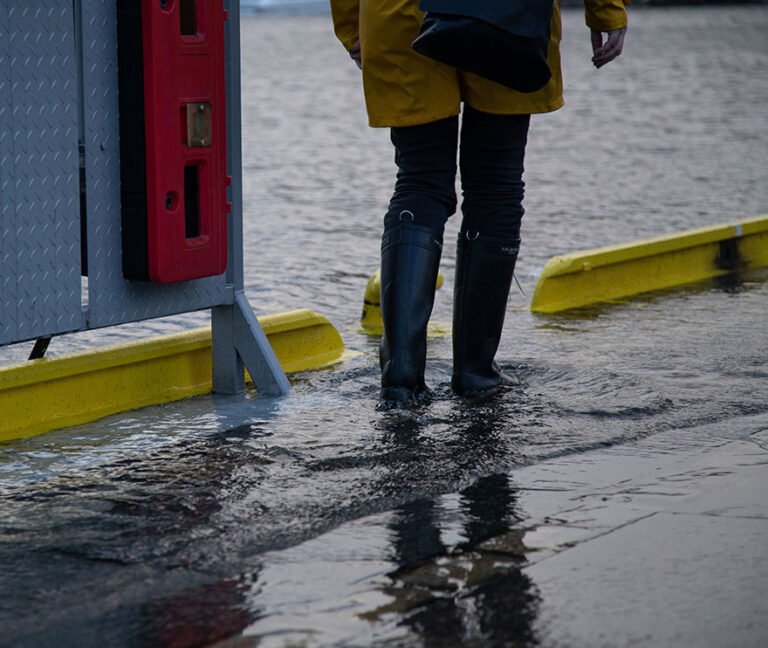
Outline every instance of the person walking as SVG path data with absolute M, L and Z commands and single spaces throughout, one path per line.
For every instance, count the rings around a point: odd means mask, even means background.
M 462 220 L 457 242 L 453 313 L 453 367 L 451 386 L 455 393 L 466 399 L 482 399 L 515 382 L 495 364 L 519 247 L 524 192 L 523 165 L 531 114 L 555 111 L 564 104 L 560 58 L 561 23 L 559 7 L 554 0 L 546 59 L 553 76 L 542 89 L 525 94 L 418 54 L 411 46 L 419 32 L 424 14 L 419 10 L 419 0 L 330 0 L 336 35 L 361 70 L 369 126 L 390 128 L 397 169 L 394 191 L 384 221 L 381 249 L 381 308 L 384 327 L 380 350 L 382 405 L 406 405 L 425 398 L 426 330 L 432 310 L 445 224 L 458 207 L 455 186 L 458 153 L 462 195 Z M 594 66 L 601 67 L 621 55 L 628 22 L 623 0 L 585 0 L 586 27 L 590 28 Z

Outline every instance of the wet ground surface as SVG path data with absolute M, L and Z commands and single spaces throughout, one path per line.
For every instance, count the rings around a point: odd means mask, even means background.
M 768 407 L 768 273 L 759 270 L 726 281 L 555 317 L 532 316 L 526 305 L 545 259 L 557 253 L 748 217 L 768 211 L 768 100 L 766 8 L 636 11 L 626 54 L 599 73 L 589 68 L 588 36 L 579 13 L 566 13 L 566 110 L 534 120 L 528 164 L 527 222 L 519 278 L 528 296 L 513 295 L 499 359 L 521 379 L 520 388 L 473 408 L 450 395 L 450 339 L 441 335 L 430 340 L 428 379 L 436 394 L 431 405 L 409 413 L 377 413 L 377 341 L 356 331 L 364 283 L 376 264 L 380 223 L 391 182 L 392 164 L 386 132 L 365 129 L 357 72 L 332 39 L 326 17 L 249 18 L 243 24 L 247 293 L 259 313 L 309 306 L 329 316 L 358 356 L 331 370 L 295 376 L 293 395 L 281 400 L 205 398 L 149 409 L 34 439 L 0 445 L 0 646 L 246 645 L 454 646 L 766 645 L 766 632 L 765 456 Z M 203 323 L 200 315 L 53 341 L 51 353 Z M 438 325 L 449 322 L 453 260 L 446 254 L 434 318 Z M 4 361 L 22 351 L 3 349 Z
M 732 423 L 669 431 L 629 445 L 547 460 L 506 475 L 487 475 L 456 494 L 417 500 L 389 512 L 357 520 L 291 549 L 268 555 L 258 588 L 253 591 L 265 616 L 243 632 L 243 638 L 221 646 L 345 645 L 410 646 L 763 646 L 768 635 L 766 621 L 764 540 L 768 527 L 768 510 L 763 502 L 768 461 L 768 415 L 757 415 L 736 422 L 746 436 L 733 440 Z

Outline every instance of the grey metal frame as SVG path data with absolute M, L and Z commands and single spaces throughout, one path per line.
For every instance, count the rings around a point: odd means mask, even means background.
M 228 92 L 227 116 L 228 126 L 228 162 L 232 180 L 230 199 L 232 208 L 229 230 L 228 266 L 225 279 L 234 292 L 232 303 L 212 308 L 213 362 L 213 390 L 218 393 L 240 393 L 245 389 L 243 366 L 247 368 L 258 389 L 269 394 L 288 394 L 290 385 L 244 294 L 243 244 L 242 152 L 241 129 L 240 9 L 239 0 L 227 0 L 226 4 L 229 14 L 226 28 L 227 48 L 226 77 Z
M 244 295 L 242 208 L 239 1 L 226 0 L 228 154 L 232 209 L 229 225 L 229 264 L 225 275 L 168 285 L 128 281 L 121 276 L 120 177 L 116 2 L 100 0 L 6 0 L 0 4 L 0 290 L 0 345 L 204 309 L 212 309 L 214 390 L 220 393 L 238 393 L 244 390 L 243 366 L 247 367 L 260 392 L 286 394 L 290 386 Z M 88 305 L 82 305 L 80 197 L 85 199 L 88 269 Z

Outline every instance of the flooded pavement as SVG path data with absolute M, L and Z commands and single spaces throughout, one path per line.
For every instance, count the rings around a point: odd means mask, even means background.
M 764 414 L 737 421 L 747 436 L 734 442 L 731 423 L 667 432 L 639 442 L 572 457 L 559 457 L 504 475 L 487 475 L 456 494 L 417 500 L 389 512 L 357 520 L 291 549 L 265 556 L 267 565 L 253 594 L 264 616 L 243 632 L 243 638 L 219 646 L 343 645 L 348 646 L 763 646 L 768 635 L 765 546 L 768 518 L 764 498 L 768 460 L 768 416 Z
M 526 309 L 537 275 L 549 255 L 752 216 L 768 209 L 768 83 L 760 81 L 768 64 L 768 12 L 764 7 L 636 11 L 626 53 L 617 64 L 597 73 L 589 67 L 589 43 L 580 12 L 566 12 L 566 109 L 534 120 L 527 174 L 527 213 L 519 278 L 528 296 L 513 294 L 499 360 L 522 380 L 519 388 L 472 408 L 450 394 L 450 338 L 431 338 L 427 379 L 436 394 L 430 405 L 409 413 L 377 413 L 377 341 L 357 331 L 365 281 L 377 262 L 380 224 L 394 171 L 386 133 L 365 128 L 358 73 L 332 38 L 327 17 L 248 18 L 243 23 L 247 293 L 260 313 L 307 306 L 329 316 L 357 356 L 330 370 L 293 376 L 294 392 L 285 399 L 202 398 L 144 410 L 0 447 L 0 645 L 7 646 L 382 646 L 760 646 L 768 644 L 765 525 L 768 328 L 768 271 L 757 271 L 680 291 L 553 317 L 534 316 Z M 175 329 L 206 319 L 198 314 L 53 341 L 52 353 Z M 434 322 L 450 322 L 453 260 L 445 255 L 446 287 L 438 294 Z

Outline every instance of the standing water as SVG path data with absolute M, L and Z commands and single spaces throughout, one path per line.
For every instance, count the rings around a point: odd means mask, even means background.
M 598 72 L 591 67 L 589 37 L 580 11 L 564 11 L 565 109 L 534 118 L 529 142 L 524 243 L 517 274 L 525 294 L 512 294 L 499 361 L 521 379 L 522 386 L 485 405 L 470 407 L 450 395 L 450 337 L 431 338 L 427 379 L 436 393 L 433 403 L 409 414 L 377 413 L 377 341 L 358 332 L 363 286 L 377 264 L 381 224 L 395 172 L 386 130 L 367 129 L 358 71 L 334 39 L 328 16 L 250 16 L 242 24 L 246 291 L 259 313 L 309 307 L 329 316 L 357 356 L 332 369 L 294 377 L 294 391 L 288 398 L 204 398 L 148 409 L 33 439 L 0 445 L 0 646 L 206 645 L 244 631 L 260 646 L 317 645 L 447 645 L 455 615 L 433 605 L 431 622 L 417 614 L 379 633 L 376 618 L 355 614 L 354 632 L 371 625 L 366 639 L 352 640 L 343 609 L 326 611 L 337 625 L 321 628 L 290 614 L 290 605 L 337 594 L 329 564 L 349 564 L 349 583 L 374 572 L 403 569 L 444 551 L 446 544 L 486 539 L 514 525 L 516 514 L 509 474 L 550 457 L 579 455 L 592 449 L 723 424 L 734 440 L 754 432 L 749 417 L 767 413 L 768 320 L 766 271 L 754 271 L 730 280 L 558 316 L 533 316 L 526 307 L 546 258 L 565 252 L 749 217 L 768 211 L 768 11 L 762 7 L 634 10 L 624 56 Z M 486 630 L 487 645 L 502 645 L 512 622 L 519 645 L 536 645 L 534 600 L 519 573 L 512 572 L 495 591 L 506 617 Z M 453 261 L 449 252 L 442 261 L 447 285 L 438 293 L 433 322 L 450 322 Z M 71 348 L 148 332 L 148 325 L 71 338 Z M 196 315 L 152 323 L 152 331 L 174 330 L 200 320 Z M 302 543 L 324 540 L 316 562 L 300 562 Z M 376 608 L 384 595 L 360 594 L 353 605 Z M 446 241 L 456 236 L 458 217 L 449 224 Z M 443 533 L 427 524 L 440 517 Z M 450 517 L 469 519 L 464 529 Z M 356 520 L 358 533 L 344 532 Z

